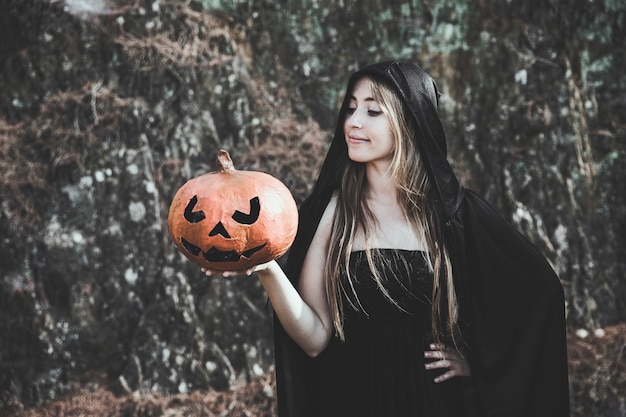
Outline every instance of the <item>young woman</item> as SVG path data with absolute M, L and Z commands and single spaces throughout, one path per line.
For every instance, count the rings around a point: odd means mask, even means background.
M 470 416 L 469 398 L 475 401 L 477 416 L 569 416 L 569 407 L 563 290 L 549 264 L 525 238 L 511 228 L 484 200 L 460 186 L 446 158 L 445 136 L 437 112 L 438 91 L 434 82 L 418 65 L 400 62 L 385 62 L 366 67 L 351 76 L 333 140 L 312 195 L 301 205 L 299 233 L 290 251 L 285 271 L 274 261 L 244 272 L 256 272 L 270 299 L 275 313 L 275 341 L 279 415 L 283 417 L 330 416 L 423 417 Z

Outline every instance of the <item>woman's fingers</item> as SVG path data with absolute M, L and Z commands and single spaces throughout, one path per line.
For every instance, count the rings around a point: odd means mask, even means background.
M 443 382 L 457 376 L 460 376 L 455 373 L 456 372 L 451 370 L 451 371 L 446 372 L 443 374 L 439 376 L 434 379 L 435 383 L 438 383 Z
M 230 277 L 247 275 L 247 276 L 251 275 L 254 270 L 255 269 L 251 269 L 236 271 L 223 271 L 213 270 L 202 268 L 201 267 L 201 271 L 206 275 L 210 277 L 213 276 L 221 276 L 226 278 Z
M 223 271 L 217 270 L 213 270 L 206 268 L 202 267 L 201 270 L 204 274 L 210 277 L 213 276 L 221 276 L 226 277 L 245 276 L 243 275 L 249 276 L 256 271 L 267 267 L 268 264 L 257 265 L 243 270 Z
M 424 352 L 424 358 L 434 359 L 438 359 L 431 362 L 426 363 L 425 368 L 430 370 L 435 369 L 448 369 L 447 371 L 435 378 L 435 382 L 439 383 L 450 379 L 454 377 L 465 376 L 471 376 L 469 365 L 460 353 L 454 349 L 449 349 L 445 346 L 436 344 L 429 345 L 432 350 Z
M 451 361 L 444 359 L 441 360 L 432 362 L 430 362 L 425 364 L 426 369 L 434 369 L 447 368 L 451 368 Z

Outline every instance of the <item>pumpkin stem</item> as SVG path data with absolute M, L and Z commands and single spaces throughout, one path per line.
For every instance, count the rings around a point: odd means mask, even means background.
M 226 150 L 222 149 L 220 149 L 217 153 L 217 161 L 220 172 L 227 172 L 235 170 L 233 162 L 229 154 Z

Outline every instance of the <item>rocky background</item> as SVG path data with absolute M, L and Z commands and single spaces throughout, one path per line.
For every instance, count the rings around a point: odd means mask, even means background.
M 271 310 L 260 285 L 252 278 L 208 279 L 173 247 L 167 228 L 167 213 L 172 196 L 187 179 L 213 170 L 216 149 L 228 148 L 237 168 L 269 172 L 286 183 L 299 203 L 308 194 L 328 144 L 348 74 L 365 64 L 392 57 L 416 61 L 434 76 L 444 93 L 440 112 L 447 130 L 452 163 L 464 184 L 484 195 L 541 249 L 559 274 L 566 290 L 571 343 L 572 399 L 575 416 L 626 416 L 625 332 L 626 310 L 626 197 L 623 180 L 626 169 L 626 4 L 618 0 L 578 0 L 523 2 L 482 1 L 274 0 L 116 0 L 4 0 L 0 20 L 0 348 L 0 414 L 33 410 L 88 387 L 107 390 L 103 398 L 133 398 L 126 406 L 104 407 L 116 415 L 160 415 L 148 398 L 228 391 L 240 386 L 252 387 L 252 403 L 271 403 L 257 415 L 271 415 L 272 373 Z M 233 397 L 216 399 L 225 415 L 236 415 Z M 209 412 L 188 410 L 179 415 L 214 415 Z

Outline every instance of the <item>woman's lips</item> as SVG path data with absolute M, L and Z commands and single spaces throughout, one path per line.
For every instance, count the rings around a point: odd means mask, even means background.
M 356 143 L 354 144 L 368 142 L 370 141 L 365 138 L 354 136 L 351 135 L 347 137 L 350 143 Z

